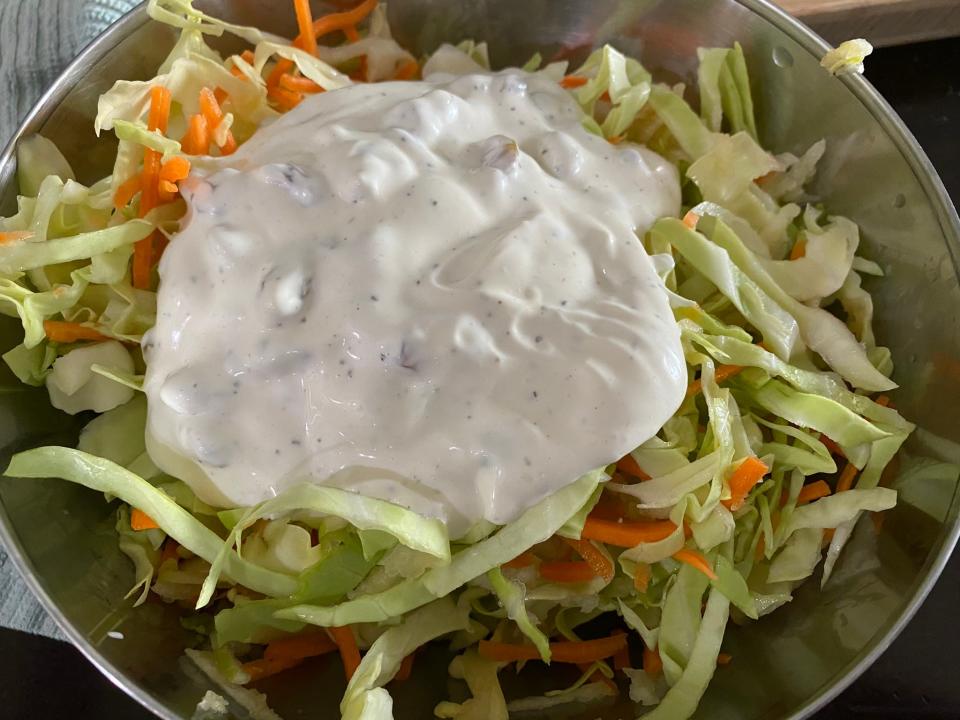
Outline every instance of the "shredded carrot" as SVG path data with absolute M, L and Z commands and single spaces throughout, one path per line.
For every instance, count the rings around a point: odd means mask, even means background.
M 336 627 L 328 629 L 337 645 L 344 665 L 345 672 L 348 683 L 359 666 L 361 661 L 360 652 L 353 631 L 350 627 Z
M 290 111 L 302 102 L 303 98 L 302 94 L 289 91 L 277 86 L 268 89 L 268 96 L 282 111 Z
M 608 137 L 607 140 L 610 144 L 617 145 L 623 142 L 626 137 L 626 133 L 614 136 Z
M 715 371 L 715 382 L 720 383 L 740 373 L 745 368 L 735 365 L 719 365 Z M 688 387 L 686 394 L 687 398 L 693 397 L 702 391 L 702 381 L 696 378 Z
M 701 216 L 691 210 L 687 212 L 684 216 L 682 220 L 683 224 L 688 228 L 692 230 L 695 230 Z
M 564 663 L 591 663 L 611 657 L 627 647 L 626 634 L 619 633 L 608 637 L 594 640 L 574 641 L 563 641 L 550 643 L 552 661 Z M 512 644 L 485 640 L 481 640 L 478 649 L 481 656 L 497 662 L 511 662 L 540 659 L 540 653 L 533 644 Z
M 300 33 L 299 37 L 302 44 L 302 49 L 314 56 L 317 54 L 317 39 L 314 27 L 312 13 L 309 0 L 294 0 L 295 13 Z
M 875 403 L 883 407 L 887 407 L 891 405 L 891 402 L 889 397 L 885 395 L 880 395 L 875 399 Z
M 797 498 L 797 505 L 802 505 L 827 496 L 831 495 L 831 490 L 828 484 L 822 480 L 805 485 L 801 490 Z
M 733 657 L 730 653 L 720 652 L 717 657 L 717 665 L 723 666 L 728 664 L 733 661 Z
M 355 26 L 356 25 L 350 25 L 343 28 L 343 32 L 347 41 L 351 43 L 356 42 L 360 39 L 360 35 Z
M 656 678 L 662 673 L 663 667 L 662 661 L 656 647 L 650 648 L 644 647 L 643 654 L 643 668 L 647 675 L 652 678 Z
M 730 510 L 734 511 L 742 507 L 748 494 L 752 489 L 769 470 L 765 463 L 753 456 L 744 459 L 728 480 L 731 493 L 730 499 L 721 502 Z
M 629 453 L 617 462 L 616 466 L 619 471 L 638 478 L 645 481 L 651 479 L 651 476 L 646 473 L 638 464 L 632 454 Z
M 575 540 L 567 538 L 560 538 L 567 544 L 575 550 L 580 556 L 585 561 L 589 564 L 595 575 L 606 580 L 612 579 L 614 572 L 614 568 L 613 563 L 588 540 Z
M 131 508 L 130 520 L 131 528 L 135 531 L 142 531 L 154 529 L 158 529 L 159 525 L 148 515 L 142 511 L 136 508 Z
M 192 116 L 189 121 L 187 133 L 181 142 L 182 149 L 186 154 L 193 155 L 205 155 L 208 153 L 210 141 L 210 129 L 207 120 L 203 115 L 198 113 Z
M 522 553 L 512 560 L 504 564 L 503 567 L 513 569 L 519 569 L 533 565 L 536 561 L 536 557 L 531 552 L 527 551 Z
M 114 195 L 114 205 L 115 209 L 119 210 L 129 205 L 135 195 L 141 191 L 143 179 L 141 175 L 135 175 L 127 180 L 118 187 Z
M 324 88 L 308 78 L 300 77 L 286 72 L 280 79 L 278 86 L 283 89 L 295 93 L 301 92 L 306 93 L 319 93 L 324 92 Z
M 621 522 L 588 516 L 584 524 L 581 538 L 603 542 L 618 547 L 631 548 L 643 543 L 657 542 L 666 538 L 676 530 L 677 526 L 669 520 L 627 521 Z
M 714 580 L 718 578 L 706 557 L 700 552 L 690 549 L 685 548 L 678 551 L 671 556 L 681 562 L 688 564 L 706 575 L 709 579 Z
M 225 103 L 229 96 L 229 94 L 224 88 L 217 86 L 214 91 L 214 96 L 218 104 L 222 106 Z
M 4 245 L 13 243 L 32 238 L 35 233 L 28 231 L 10 231 L 6 232 L 0 232 L 0 245 Z
M 264 652 L 264 659 L 274 661 L 301 659 L 323 655 L 337 650 L 338 646 L 325 631 L 304 634 L 292 636 L 273 641 L 268 644 Z
M 178 192 L 178 188 L 176 184 L 172 182 L 164 180 L 160 180 L 159 185 L 159 200 L 162 202 L 170 202 L 174 199 L 177 192 Z
M 224 118 L 224 114 L 216 97 L 213 91 L 205 87 L 200 91 L 200 107 L 201 113 L 206 120 L 208 128 L 211 133 L 215 132 L 222 122 Z M 231 148 L 231 152 L 236 150 L 236 143 L 232 131 L 228 130 L 223 145 L 218 145 L 225 154 L 231 154 L 225 150 Z
M 791 250 L 789 257 L 790 260 L 797 260 L 806 256 L 806 245 L 807 244 L 805 236 L 800 236 L 795 242 Z
M 350 11 L 329 14 L 314 21 L 313 26 L 314 35 L 318 38 L 338 30 L 348 32 L 347 28 L 354 27 L 370 14 L 378 4 L 379 0 L 365 0 Z
M 639 562 L 636 566 L 634 573 L 634 588 L 640 592 L 646 592 L 648 588 L 651 577 L 651 566 L 647 563 Z
M 242 664 L 242 669 L 250 676 L 250 682 L 256 682 L 265 678 L 279 673 L 297 666 L 303 663 L 304 658 L 275 659 L 263 658 Z
M 167 88 L 158 85 L 151 88 L 151 99 L 150 110 L 148 116 L 148 128 L 151 132 L 158 131 L 162 134 L 167 133 L 171 105 L 172 101 L 172 94 Z
M 403 682 L 409 679 L 412 673 L 415 657 L 415 653 L 411 653 L 405 657 L 401 663 L 400 667 L 394 677 L 393 680 L 397 682 Z
M 160 179 L 166 181 L 177 182 L 187 178 L 191 169 L 191 165 L 190 161 L 182 157 L 173 157 L 162 165 L 160 172 Z
M 411 60 L 401 65 L 394 75 L 394 80 L 410 80 L 416 78 L 420 71 L 419 63 L 415 60 Z
M 270 90 L 277 88 L 281 77 L 285 74 L 290 73 L 295 67 L 295 62 L 281 58 L 276 63 L 273 69 L 269 75 L 266 82 L 269 96 Z
M 144 163 L 139 216 L 144 217 L 159 204 L 159 181 L 161 154 L 147 147 L 144 153 Z M 168 127 L 172 95 L 166 87 L 154 86 L 150 94 L 151 99 L 148 117 L 148 129 L 152 132 L 166 133 Z M 153 257 L 153 232 L 145 238 L 135 243 L 132 278 L 134 287 L 147 290 L 150 284 L 150 274 Z
M 883 527 L 887 513 L 886 511 L 880 511 L 871 513 L 871 520 L 874 527 L 875 533 L 879 534 Z
M 834 536 L 836 531 L 835 528 L 828 528 L 824 530 L 823 537 L 822 547 L 826 547 L 830 545 Z
M 564 583 L 570 583 L 589 582 L 597 576 L 592 566 L 587 561 L 553 561 L 540 563 L 539 572 L 541 577 L 551 582 Z
M 50 341 L 65 344 L 81 341 L 104 341 L 110 339 L 92 327 L 78 323 L 48 320 L 43 323 L 45 334 Z
M 843 492 L 849 490 L 852 486 L 858 472 L 856 466 L 849 462 L 848 462 L 841 473 L 837 481 L 836 488 L 837 493 Z
M 614 670 L 621 671 L 626 668 L 631 668 L 631 660 L 628 646 L 623 648 L 614 655 Z
M 359 64 L 357 70 L 349 74 L 349 77 L 356 82 L 366 82 L 369 76 L 368 67 L 368 60 L 366 54 L 359 56 Z
M 820 440 L 832 455 L 841 457 L 845 457 L 845 454 L 840 445 L 825 435 L 821 435 Z
M 177 561 L 179 560 L 179 556 L 178 552 L 179 544 L 171 538 L 168 537 L 162 546 L 159 565 L 161 565 L 169 560 Z
M 586 84 L 590 80 L 587 77 L 574 75 L 568 75 L 560 80 L 560 86 L 566 89 L 570 89 L 580 87 Z

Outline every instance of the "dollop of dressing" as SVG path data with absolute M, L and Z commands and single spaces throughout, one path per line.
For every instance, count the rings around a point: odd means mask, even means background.
M 191 213 L 162 258 L 157 324 L 146 339 L 149 451 L 160 468 L 186 480 L 206 502 L 228 506 L 253 505 L 305 480 L 350 488 L 444 520 L 455 538 L 480 519 L 504 524 L 589 470 L 608 464 L 655 434 L 681 403 L 687 379 L 680 340 L 664 287 L 638 237 L 659 217 L 679 212 L 680 192 L 676 169 L 656 154 L 632 144 L 615 146 L 581 128 L 581 113 L 568 94 L 547 77 L 515 71 L 354 86 L 316 96 L 263 130 L 186 193 Z

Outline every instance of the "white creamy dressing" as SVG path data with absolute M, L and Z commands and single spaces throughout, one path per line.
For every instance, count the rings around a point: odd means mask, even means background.
M 453 538 L 481 519 L 503 524 L 584 473 L 613 461 L 655 434 L 682 401 L 687 378 L 679 336 L 662 283 L 638 237 L 659 217 L 678 214 L 681 194 L 675 167 L 638 145 L 614 146 L 582 129 L 578 106 L 553 80 L 535 74 L 507 72 L 433 77 L 429 81 L 361 84 L 317 96 L 257 134 L 214 173 L 192 184 L 189 218 L 162 258 L 157 325 L 147 337 L 148 448 L 158 467 L 187 481 L 206 502 L 228 506 L 250 506 L 304 480 L 335 485 L 399 503 L 447 522 Z

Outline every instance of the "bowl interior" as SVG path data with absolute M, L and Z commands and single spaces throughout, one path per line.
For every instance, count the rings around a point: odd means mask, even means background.
M 957 476 L 936 463 L 960 458 L 960 302 L 953 254 L 959 245 L 956 217 L 930 166 L 889 110 L 862 79 L 839 81 L 818 68 L 819 41 L 790 27 L 784 17 L 758 0 L 672 0 L 534 0 L 524 3 L 501 0 L 391 0 L 390 17 L 398 40 L 416 52 L 429 52 L 442 42 L 472 38 L 488 40 L 495 65 L 521 64 L 538 50 L 548 59 L 582 59 L 590 49 L 606 41 L 639 58 L 660 78 L 692 83 L 698 47 L 743 43 L 748 58 L 763 143 L 777 152 L 801 151 L 823 136 L 829 145 L 815 188 L 830 209 L 858 221 L 869 257 L 881 264 L 888 277 L 865 281 L 875 300 L 877 337 L 892 350 L 901 389 L 893 396 L 898 408 L 920 428 L 906 449 L 904 466 L 927 463 L 920 482 L 893 480 L 902 498 L 878 531 L 870 521 L 861 522 L 832 579 L 822 591 L 816 578 L 799 589 L 793 602 L 755 625 L 729 628 L 725 648 L 735 660 L 718 671 L 696 717 L 753 720 L 804 716 L 829 697 L 905 622 L 934 579 L 957 535 Z M 126 595 L 133 572 L 116 548 L 112 509 L 97 495 L 60 481 L 38 482 L 1 479 L 0 522 L 13 555 L 23 563 L 36 590 L 89 657 L 143 703 L 166 718 L 190 717 L 209 683 L 181 657 L 188 638 L 172 609 L 156 601 L 132 612 Z M 26 132 L 41 131 L 63 148 L 84 182 L 107 175 L 114 154 L 110 138 L 94 139 L 92 125 L 98 96 L 119 79 L 149 78 L 176 38 L 170 28 L 147 22 L 141 9 L 113 29 L 74 66 L 26 123 Z M 43 443 L 72 443 L 82 422 L 51 409 L 45 391 L 22 388 L 3 364 L 0 369 L 0 463 L 16 451 Z M 343 682 L 338 664 L 320 660 L 274 678 L 265 688 L 272 706 L 283 716 L 335 717 Z M 434 647 L 419 660 L 415 680 L 392 688 L 397 718 L 431 717 L 435 703 L 466 692 L 446 677 L 446 652 Z M 286 4 L 260 0 L 211 0 L 197 4 L 222 17 L 290 36 L 295 22 Z M 15 161 L 0 157 L 0 212 L 7 215 L 16 205 Z M 636 709 L 625 703 L 587 712 L 582 717 L 635 717 Z M 0 331 L 3 351 L 19 341 L 17 323 L 4 318 Z M 525 693 L 544 678 L 524 676 Z M 106 634 L 114 629 L 124 633 L 121 641 Z

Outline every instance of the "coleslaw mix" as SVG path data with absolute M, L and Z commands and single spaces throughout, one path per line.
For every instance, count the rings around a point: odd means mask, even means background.
M 727 622 L 756 620 L 791 600 L 793 591 L 821 566 L 826 583 L 859 517 L 893 507 L 897 492 L 882 486 L 884 472 L 913 428 L 880 394 L 893 389 L 891 354 L 873 337 L 871 296 L 861 287 L 862 275 L 882 275 L 880 267 L 858 255 L 859 229 L 849 219 L 832 215 L 806 191 L 826 146 L 821 140 L 801 156 L 771 154 L 759 145 L 747 69 L 740 46 L 699 50 L 698 113 L 684 99 L 686 88 L 658 83 L 640 63 L 605 45 L 576 69 L 534 58 L 523 69 L 555 78 L 581 105 L 585 128 L 611 141 L 643 143 L 677 165 L 682 177 L 685 216 L 662 218 L 640 241 L 654 257 L 680 327 L 691 384 L 681 407 L 658 434 L 626 457 L 571 482 L 504 527 L 483 523 L 462 537 L 449 538 L 444 524 L 388 502 L 307 483 L 253 508 L 216 509 L 198 500 L 185 483 L 156 469 L 145 449 L 140 340 L 156 319 L 156 262 L 186 210 L 177 185 L 309 95 L 355 83 L 417 78 L 422 64 L 392 40 L 383 7 L 366 0 L 357 9 L 313 20 L 306 3 L 296 2 L 302 35 L 292 43 L 206 16 L 185 0 L 150 0 L 150 17 L 181 29 L 180 40 L 151 81 L 120 81 L 100 99 L 96 131 L 114 131 L 120 142 L 112 175 L 86 188 L 53 144 L 37 135 L 18 147 L 18 214 L 0 221 L 0 311 L 21 319 L 25 340 L 3 357 L 22 383 L 48 387 L 52 403 L 68 412 L 99 411 L 83 431 L 77 448 L 43 447 L 16 454 L 6 472 L 16 478 L 63 478 L 119 499 L 116 524 L 121 548 L 135 565 L 137 604 L 152 593 L 192 609 L 183 623 L 206 637 L 207 649 L 190 655 L 258 717 L 275 717 L 262 696 L 245 686 L 319 655 L 340 652 L 349 681 L 340 708 L 346 720 L 392 718 L 388 681 L 408 674 L 418 647 L 441 638 L 456 653 L 449 674 L 466 682 L 472 699 L 436 706 L 440 718 L 507 718 L 510 713 L 605 702 L 624 690 L 651 720 L 690 717 L 717 668 Z M 497 678 L 504 667 L 529 661 L 577 664 L 583 674 L 576 683 L 538 696 L 506 699 Z M 467 42 L 442 48 L 430 60 L 433 72 L 488 65 L 485 44 Z M 205 41 L 228 32 L 250 43 L 252 50 L 223 59 Z M 590 621 L 618 615 L 622 629 L 597 638 Z M 340 41 L 339 46 L 316 45 L 317 36 Z

